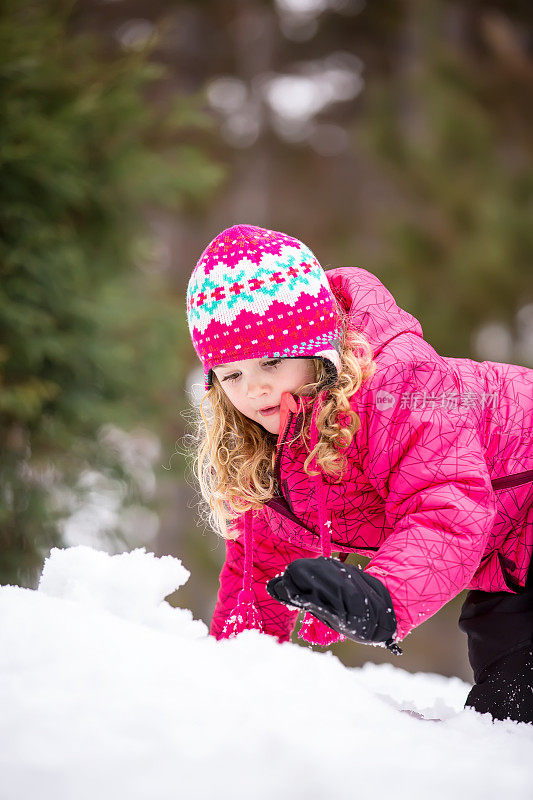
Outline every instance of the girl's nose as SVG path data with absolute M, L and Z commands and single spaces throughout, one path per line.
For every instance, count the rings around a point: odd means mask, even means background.
M 262 394 L 268 393 L 268 382 L 265 377 L 261 377 L 256 379 L 249 379 L 247 382 L 247 392 L 248 396 L 252 397 L 259 396 Z

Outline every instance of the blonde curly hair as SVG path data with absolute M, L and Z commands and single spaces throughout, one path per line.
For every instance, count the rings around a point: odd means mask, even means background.
M 191 415 L 190 420 L 196 433 L 187 438 L 192 442 L 193 472 L 200 489 L 199 513 L 210 527 L 224 538 L 235 538 L 237 534 L 230 524 L 239 516 L 250 509 L 260 510 L 276 493 L 274 473 L 277 437 L 237 410 L 229 400 L 213 372 L 213 383 Z M 322 407 L 318 413 L 317 424 L 320 434 L 313 450 L 309 448 L 311 414 L 314 402 L 306 413 L 300 430 L 291 443 L 301 442 L 308 453 L 303 466 L 307 475 L 316 475 L 308 467 L 314 456 L 318 466 L 324 473 L 342 480 L 345 463 L 344 451 L 349 447 L 361 423 L 358 415 L 350 407 L 350 399 L 374 373 L 376 368 L 371 347 L 366 337 L 349 323 L 349 319 L 338 307 L 341 333 L 340 347 L 341 371 L 333 385 L 322 359 L 313 358 L 315 381 L 299 387 L 295 394 L 315 398 L 322 392 Z

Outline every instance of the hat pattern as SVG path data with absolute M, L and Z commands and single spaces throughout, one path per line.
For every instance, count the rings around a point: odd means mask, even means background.
M 300 357 L 322 357 L 332 362 L 337 373 L 340 369 L 339 347 L 340 335 L 339 313 L 325 273 L 312 251 L 302 242 L 286 234 L 249 225 L 236 225 L 221 232 L 204 250 L 189 280 L 187 291 L 187 317 L 193 344 L 204 366 L 206 390 L 211 386 L 211 369 L 218 364 L 253 358 Z

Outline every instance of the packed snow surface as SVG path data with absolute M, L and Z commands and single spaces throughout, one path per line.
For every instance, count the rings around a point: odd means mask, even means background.
M 490 716 L 462 710 L 469 686 L 460 680 L 425 674 L 414 675 L 388 665 L 348 669 L 335 657 L 248 630 L 235 639 L 216 642 L 188 610 L 174 609 L 163 598 L 187 581 L 189 573 L 175 557 L 157 558 L 141 549 L 113 556 L 83 546 L 51 551 L 37 591 L 11 586 L 0 587 L 0 800 L 95 800 L 170 800 L 204 798 L 243 800 L 316 800 L 377 797 L 411 800 L 417 797 L 531 800 L 533 789 L 533 725 L 491 721 Z

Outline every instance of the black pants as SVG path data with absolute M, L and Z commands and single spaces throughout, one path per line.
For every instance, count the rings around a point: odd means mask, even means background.
M 515 594 L 504 592 L 491 593 L 475 590 L 469 592 L 462 608 L 458 626 L 468 635 L 468 656 L 473 671 L 475 683 L 466 700 L 466 705 L 482 713 L 489 712 L 493 718 L 501 720 L 509 718 L 516 721 L 533 723 L 533 564 L 529 571 L 526 587 Z

